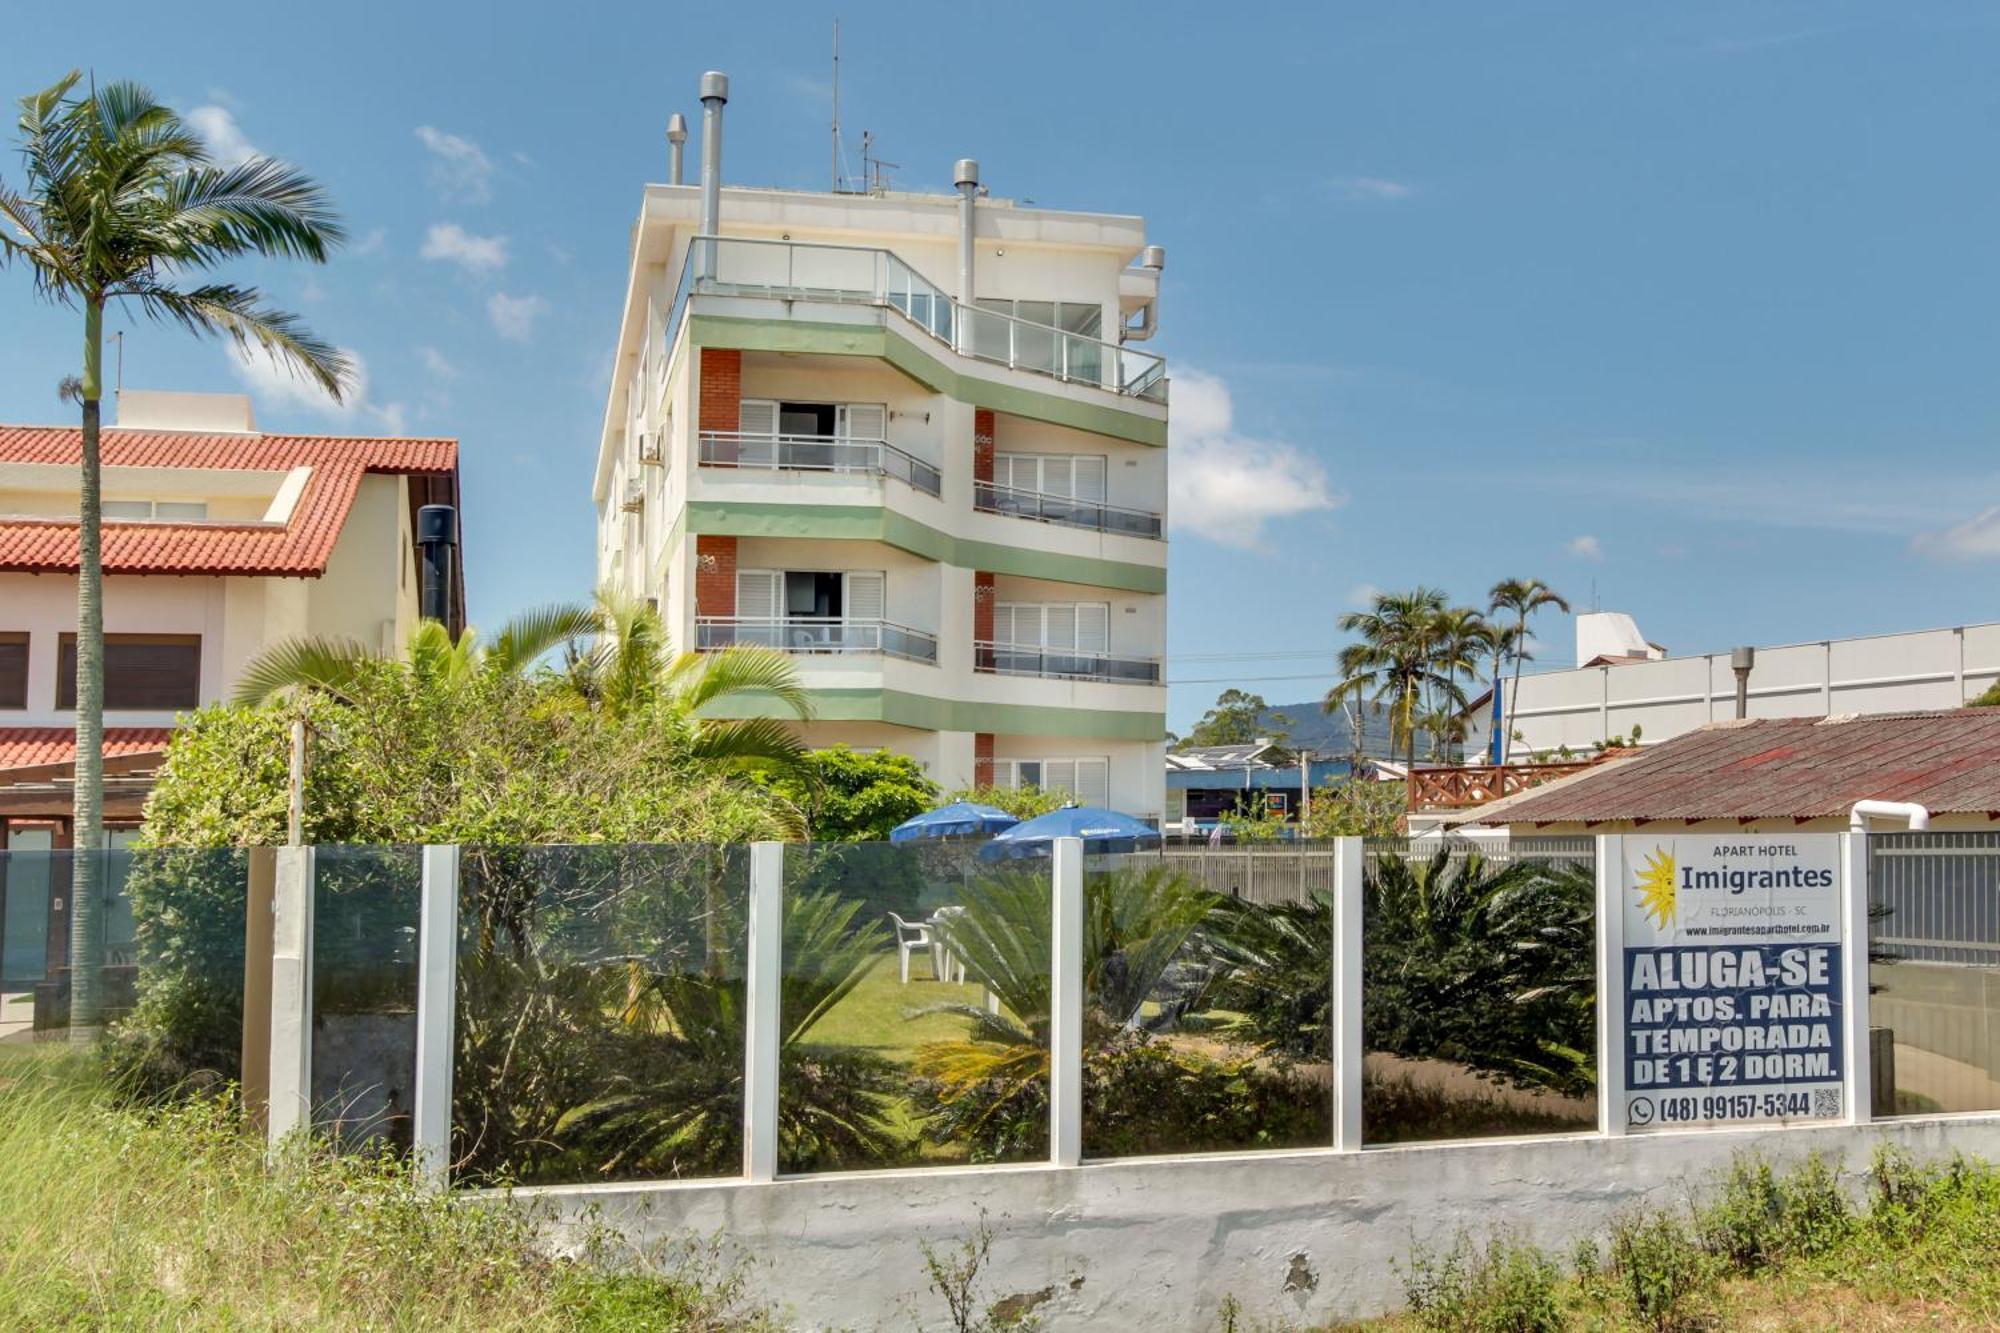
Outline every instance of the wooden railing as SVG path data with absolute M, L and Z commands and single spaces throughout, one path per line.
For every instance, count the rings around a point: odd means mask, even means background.
M 1412 769 L 1408 786 L 1408 809 L 1419 813 L 1475 806 L 1512 796 L 1548 782 L 1585 771 L 1625 752 L 1615 748 L 1581 761 L 1529 764 L 1456 766 Z

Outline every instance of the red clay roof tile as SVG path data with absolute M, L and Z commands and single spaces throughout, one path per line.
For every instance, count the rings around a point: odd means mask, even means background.
M 0 727 L 0 771 L 71 763 L 75 756 L 75 734 L 72 727 Z M 172 728 L 133 728 L 107 727 L 104 733 L 103 751 L 106 758 L 163 752 L 168 748 Z

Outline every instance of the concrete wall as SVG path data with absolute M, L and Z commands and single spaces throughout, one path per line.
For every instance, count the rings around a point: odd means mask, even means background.
M 746 1265 L 751 1291 L 784 1307 L 800 1327 L 876 1328 L 941 1325 L 941 1310 L 929 1293 L 918 1241 L 946 1246 L 974 1232 L 983 1208 L 994 1238 L 980 1299 L 1020 1298 L 1051 1329 L 1211 1330 L 1223 1300 L 1234 1296 L 1248 1318 L 1324 1321 L 1380 1314 L 1401 1305 L 1401 1288 L 1392 1265 L 1416 1243 L 1448 1243 L 1461 1227 L 1482 1235 L 1505 1229 L 1557 1250 L 1602 1231 L 1619 1212 L 1639 1206 L 1669 1207 L 1747 1150 L 1783 1163 L 1816 1151 L 1838 1158 L 1851 1179 L 1863 1172 L 1877 1143 L 1892 1142 L 1921 1157 L 2000 1154 L 2000 1116 L 1911 1120 L 1864 1127 L 1773 1128 L 1612 1138 L 1521 1139 L 1366 1151 L 1242 1154 L 1090 1164 L 1080 1168 L 1006 1167 L 825 1176 L 758 1185 L 738 1183 L 590 1186 L 519 1191 L 568 1219 L 598 1218 L 641 1238 L 721 1235 L 727 1254 Z
M 1750 681 L 1748 712 L 1751 717 L 1786 717 L 1956 708 L 2000 679 L 2000 622 L 1759 649 Z M 1734 717 L 1734 679 L 1727 652 L 1523 676 L 1516 699 L 1511 682 L 1508 689 L 1515 754 L 1567 747 L 1581 750 L 1640 726 L 1645 745 L 1664 741 L 1707 722 Z M 1479 709 L 1467 751 L 1483 751 L 1489 731 L 1490 711 Z

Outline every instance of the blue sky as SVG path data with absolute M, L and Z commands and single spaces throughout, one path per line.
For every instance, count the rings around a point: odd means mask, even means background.
M 1336 617 L 1373 589 L 1432 582 L 1470 601 L 1500 576 L 1542 576 L 1577 601 L 1627 611 L 1672 650 L 1697 651 L 1991 619 L 2000 537 L 2000 178 L 1992 148 L 2000 107 L 2000 12 L 1973 4 L 1735 3 L 1626 6 L 1515 4 L 1012 6 L 844 6 L 843 115 L 852 140 L 870 128 L 902 186 L 947 188 L 952 159 L 976 155 L 994 191 L 1052 206 L 1142 213 L 1169 254 L 1158 343 L 1175 369 L 1177 488 L 1170 641 L 1171 722 L 1180 728 L 1232 680 L 1284 701 L 1317 695 L 1329 681 Z M 590 473 L 639 185 L 664 177 L 664 124 L 711 66 L 732 75 L 725 174 L 735 183 L 825 186 L 829 7 L 747 5 L 345 4 L 314 23 L 290 6 L 207 3 L 166 24 L 157 7 L 105 2 L 88 31 L 48 6 L 11 19 L 0 53 L 0 92 L 13 99 L 78 65 L 147 82 L 217 138 L 295 160 L 330 185 L 356 240 L 333 264 L 248 272 L 366 365 L 365 397 L 339 414 L 266 377 L 255 384 L 265 427 L 456 434 L 463 441 L 470 596 L 478 621 L 589 590 Z M 66 420 L 53 386 L 76 366 L 77 318 L 37 306 L 23 273 L 0 272 L 0 420 Z M 126 342 L 127 384 L 225 391 L 245 381 L 225 349 L 141 324 Z M 1544 662 L 1568 661 L 1568 625 L 1543 622 Z

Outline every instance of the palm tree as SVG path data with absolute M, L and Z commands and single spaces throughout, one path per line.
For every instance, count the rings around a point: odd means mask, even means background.
M 1488 620 L 1485 648 L 1491 657 L 1490 685 L 1496 705 L 1500 702 L 1500 693 L 1504 690 L 1505 670 L 1507 659 L 1518 650 L 1522 657 L 1532 661 L 1532 655 L 1522 647 L 1523 635 L 1517 626 Z M 1497 727 L 1490 741 L 1490 754 L 1496 756 L 1500 754 L 1501 731 Z M 1511 726 L 1511 716 L 1503 716 L 1498 719 L 1502 726 Z
M 1326 694 L 1323 711 L 1334 712 L 1349 697 L 1367 691 L 1371 702 L 1391 704 L 1392 737 L 1404 743 L 1409 765 L 1415 767 L 1418 718 L 1425 696 L 1436 688 L 1454 688 L 1438 670 L 1438 618 L 1445 608 L 1445 595 L 1438 589 L 1419 587 L 1408 592 L 1378 594 L 1370 611 L 1344 613 L 1338 623 L 1341 630 L 1361 636 L 1358 641 L 1343 648 L 1336 662 L 1343 679 Z
M 1503 732 L 1500 755 L 1501 763 L 1507 763 L 1522 664 L 1526 657 L 1527 627 L 1529 619 L 1536 611 L 1551 606 L 1567 613 L 1571 607 L 1562 596 L 1539 579 L 1510 579 L 1496 583 L 1490 592 L 1489 614 L 1511 613 L 1514 617 L 1513 668 L 1513 687 L 1503 709 Z
M 100 467 L 103 319 L 107 303 L 120 302 L 199 334 L 227 333 L 243 348 L 252 342 L 338 399 L 351 369 L 347 358 L 290 314 L 268 307 L 257 288 L 194 279 L 228 259 L 254 255 L 323 261 L 345 235 L 321 187 L 289 166 L 259 156 L 226 168 L 213 163 L 201 139 L 138 83 L 119 82 L 72 97 L 80 76 L 74 71 L 47 89 L 21 99 L 18 127 L 24 161 L 25 189 L 0 188 L 0 263 L 23 261 L 43 299 L 82 309 L 84 325 L 81 401 L 74 845 L 94 851 L 101 842 L 103 667 Z M 71 1028 L 74 1039 L 91 1040 L 101 1024 L 99 859 L 75 856 L 71 900 Z
M 1491 638 L 1491 629 L 1482 612 L 1473 607 L 1453 607 L 1438 614 L 1435 623 L 1437 642 L 1437 666 L 1444 671 L 1448 685 L 1433 711 L 1441 726 L 1434 724 L 1430 730 L 1440 738 L 1445 762 L 1450 762 L 1454 745 L 1463 739 L 1465 728 L 1461 713 L 1466 697 L 1457 685 L 1457 677 L 1463 671 L 1470 680 L 1476 677 L 1480 660 Z

